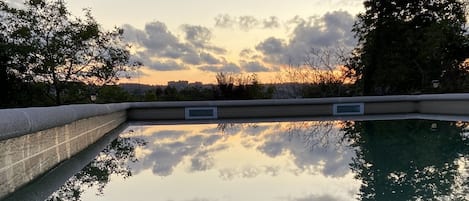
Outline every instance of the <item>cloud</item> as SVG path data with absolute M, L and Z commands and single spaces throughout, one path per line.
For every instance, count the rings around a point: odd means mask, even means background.
M 213 201 L 207 198 L 195 198 L 194 199 L 186 200 L 183 201 Z
M 164 130 L 162 131 L 154 132 L 152 135 L 144 137 L 145 141 L 152 142 L 147 144 L 145 148 L 148 153 L 144 158 L 138 159 L 142 162 L 133 164 L 132 168 L 135 174 L 146 169 L 152 169 L 153 174 L 161 176 L 168 176 L 172 174 L 176 166 L 183 162 L 185 158 L 190 158 L 191 164 L 190 171 L 203 171 L 212 168 L 214 164 L 212 153 L 226 149 L 228 147 L 224 145 L 213 145 L 223 138 L 219 135 L 198 135 L 192 136 L 189 131 L 172 131 Z M 180 139 L 181 136 L 189 136 L 191 137 Z
M 236 19 L 231 17 L 230 15 L 226 14 L 221 14 L 215 17 L 215 27 L 226 28 L 232 28 L 234 24 L 236 21 Z
M 183 55 L 181 58 L 184 63 L 195 65 L 199 65 L 201 63 L 201 59 L 199 55 L 195 54 L 186 54 L 188 55 Z
M 251 57 L 251 54 L 252 56 L 255 52 L 253 50 L 249 49 L 244 49 L 240 52 L 239 56 L 245 58 Z
M 241 62 L 242 69 L 247 72 L 265 72 L 273 70 L 263 65 L 257 61 L 251 61 L 249 62 Z
M 211 45 L 210 41 L 211 41 L 213 35 L 210 29 L 207 28 L 202 26 L 190 25 L 185 24 L 181 26 L 185 34 L 185 40 L 187 41 L 195 47 L 199 49 L 204 49 L 202 50 L 210 51 L 216 54 L 224 54 L 226 53 L 226 49 L 212 45 Z
M 182 136 L 187 133 L 185 131 L 169 130 L 161 130 L 163 131 L 159 131 L 151 134 L 155 137 L 154 138 L 159 140 L 168 139 L 176 139 Z
M 261 43 L 256 46 L 256 50 L 262 51 L 262 53 L 269 55 L 274 55 L 283 54 L 285 51 L 287 47 L 286 43 L 281 39 L 275 38 L 276 37 L 272 37 L 268 38 Z
M 238 23 L 240 28 L 245 31 L 248 31 L 258 26 L 259 25 L 259 21 L 255 18 L 252 16 L 240 16 L 238 19 Z
M 201 53 L 200 56 L 201 59 L 204 63 L 209 64 L 217 64 L 221 63 L 221 61 L 211 54 L 209 53 Z
M 288 157 L 294 167 L 288 168 L 271 164 L 258 165 L 254 166 L 244 165 L 218 169 L 219 177 L 225 180 L 230 180 L 236 178 L 252 178 L 261 175 L 276 176 L 286 171 L 295 174 L 320 174 L 331 177 L 341 177 L 350 173 L 349 165 L 354 153 L 350 147 L 338 146 L 343 134 L 330 122 L 319 123 L 315 122 L 293 122 L 285 125 L 281 128 L 276 125 L 267 125 L 261 126 L 241 124 L 226 127 L 225 132 L 221 135 L 220 126 L 213 128 L 196 131 L 185 131 L 171 130 L 153 131 L 152 135 L 141 136 L 148 142 L 141 152 L 148 153 L 139 159 L 140 163 L 131 164 L 134 174 L 147 169 L 152 170 L 155 175 L 164 176 L 171 175 L 176 167 L 182 163 L 189 166 L 186 170 L 192 172 L 210 170 L 216 168 L 216 154 L 229 149 L 233 146 L 226 142 L 226 137 L 234 136 L 240 139 L 240 144 L 251 150 L 256 150 L 271 158 Z M 334 146 L 326 146 L 318 145 L 311 149 L 308 143 L 322 143 Z M 304 141 L 309 138 L 313 141 Z
M 212 157 L 212 153 L 214 153 L 230 148 L 226 145 L 219 145 L 209 149 L 203 150 L 199 150 L 193 157 L 192 155 L 190 171 L 205 171 L 213 168 L 215 164 L 214 158 Z M 207 139 L 205 138 L 203 141 L 203 146 L 208 146 L 216 143 L 222 137 L 218 136 L 215 136 L 215 138 Z
M 287 22 L 295 25 L 290 38 L 288 41 L 273 37 L 268 38 L 256 45 L 256 50 L 260 51 L 264 56 L 263 60 L 266 62 L 276 64 L 302 64 L 308 51 L 314 48 L 320 49 L 329 48 L 345 47 L 345 49 L 351 49 L 356 43 L 353 33 L 351 31 L 355 18 L 347 12 L 343 11 L 333 11 L 335 12 L 330 12 L 321 17 L 317 17 L 313 16 L 305 19 L 297 16 Z
M 257 146 L 257 150 L 272 158 L 278 157 L 286 153 L 293 155 L 293 161 L 297 168 L 297 173 L 304 172 L 314 174 L 319 173 L 326 176 L 335 177 L 341 177 L 350 172 L 349 165 L 354 153 L 352 150 L 344 146 L 326 146 L 329 145 L 340 145 L 340 140 L 342 136 L 341 132 L 334 128 L 334 124 L 326 122 L 323 123 L 293 122 L 287 125 L 289 133 L 285 133 L 285 131 L 281 131 L 265 137 L 265 141 L 261 144 Z M 312 151 L 304 151 L 309 149 Z M 313 168 L 314 172 L 310 172 Z
M 224 72 L 239 73 L 241 72 L 241 68 L 237 65 L 233 63 L 226 63 L 228 64 L 220 65 L 213 65 L 203 66 L 199 67 L 200 70 L 212 72 L 216 72 L 216 73 L 220 72 Z
M 266 143 L 259 147 L 258 147 L 260 151 L 272 158 L 276 157 L 282 154 L 284 150 L 281 142 L 266 142 Z
M 270 29 L 279 28 L 281 23 L 280 23 L 278 18 L 275 16 L 271 16 L 267 18 L 257 18 L 253 16 L 247 15 L 241 16 L 235 17 L 237 16 L 231 16 L 227 14 L 220 14 L 214 18 L 215 22 L 215 27 L 222 28 L 238 28 L 244 31 L 249 31 L 253 29 Z
M 287 57 L 288 51 L 288 46 L 285 42 L 284 40 L 272 37 L 270 37 L 257 45 L 255 48 L 259 51 L 263 53 L 265 62 L 276 64 L 287 64 L 290 62 Z
M 247 166 L 242 168 L 224 169 L 220 169 L 218 172 L 218 176 L 223 180 L 228 181 L 232 180 L 236 178 L 244 178 L 248 179 L 250 178 L 254 178 L 262 174 L 266 174 L 269 175 L 274 176 L 278 175 L 278 167 L 267 166 L 263 167 L 249 166 Z
M 288 199 L 288 200 L 293 201 L 342 201 L 343 199 L 335 197 L 331 195 L 316 195 L 312 194 L 305 197 L 293 198 Z
M 197 47 L 204 47 L 204 45 L 208 43 L 211 39 L 212 35 L 211 31 L 208 28 L 201 26 L 186 25 L 188 24 L 182 26 L 183 31 L 184 29 L 185 35 L 185 39 Z
M 305 18 L 297 16 L 283 23 L 290 25 L 290 37 L 285 39 L 272 36 L 258 43 L 251 48 L 242 50 L 238 61 L 226 61 L 224 57 L 228 50 L 212 44 L 213 32 L 208 28 L 203 26 L 184 24 L 179 27 L 183 34 L 179 36 L 171 32 L 165 24 L 157 21 L 146 24 L 144 29 L 138 29 L 130 25 L 123 25 L 125 39 L 130 42 L 133 47 L 135 57 L 151 69 L 160 71 L 181 70 L 193 68 L 213 72 L 267 72 L 276 70 L 275 66 L 288 64 L 297 65 L 303 64 L 308 53 L 312 49 L 333 49 L 340 46 L 344 49 L 352 49 L 356 42 L 351 31 L 355 18 L 347 12 L 343 11 L 328 12 L 322 16 L 313 16 Z M 281 27 L 282 22 L 275 16 L 264 18 L 258 18 L 247 15 L 235 17 L 225 14 L 215 17 L 215 27 L 222 28 L 238 28 L 245 31 L 253 29 L 268 29 Z
M 138 29 L 128 24 L 123 26 L 125 39 L 136 48 L 135 57 L 151 69 L 161 71 L 182 70 L 189 69 L 190 66 L 196 65 L 207 64 L 212 65 L 221 63 L 221 61 L 216 55 L 224 54 L 227 51 L 223 48 L 215 46 L 210 43 L 212 36 L 211 31 L 207 28 L 202 26 L 182 25 L 181 28 L 184 33 L 183 39 L 178 37 L 170 31 L 164 23 L 156 21 L 146 24 L 144 30 Z
M 280 27 L 280 23 L 278 17 L 274 16 L 272 16 L 268 18 L 263 20 L 263 27 L 266 28 L 270 29 L 271 28 L 278 28 Z
M 152 63 L 147 66 L 154 70 L 163 71 L 168 71 L 183 70 L 190 69 L 182 64 L 177 63 L 174 61 L 169 61 L 165 62 L 153 61 L 155 62 L 150 62 Z
M 241 50 L 239 54 L 239 57 L 242 59 L 251 60 L 260 61 L 258 60 L 262 59 L 262 55 L 255 51 L 251 49 L 246 48 L 246 49 Z

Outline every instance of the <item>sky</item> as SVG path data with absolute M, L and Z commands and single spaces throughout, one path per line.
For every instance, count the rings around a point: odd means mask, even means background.
M 145 64 L 137 71 L 132 73 L 133 77 L 129 80 L 124 79 L 120 82 L 127 82 L 149 84 L 165 84 L 169 81 L 177 80 L 200 81 L 206 83 L 216 83 L 215 76 L 217 72 L 251 74 L 256 73 L 262 83 L 276 82 L 276 77 L 288 66 L 296 66 L 302 64 L 309 50 L 313 49 L 334 49 L 338 47 L 348 49 L 357 45 L 351 30 L 356 15 L 363 10 L 362 0 L 267 0 L 242 0 L 230 1 L 208 0 L 133 0 L 64 0 L 74 16 L 82 16 L 84 7 L 91 9 L 92 14 L 105 30 L 109 30 L 116 26 L 123 28 L 126 41 L 131 44 L 133 57 Z M 6 0 L 13 4 L 21 4 L 22 0 Z

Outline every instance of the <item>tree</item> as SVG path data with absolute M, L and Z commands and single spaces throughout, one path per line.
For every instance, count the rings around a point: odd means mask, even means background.
M 61 104 L 65 82 L 76 82 L 102 84 L 115 81 L 118 77 L 118 73 L 126 71 L 140 64 L 131 61 L 128 46 L 122 40 L 123 29 L 116 28 L 111 31 L 103 31 L 88 9 L 83 19 L 75 17 L 67 10 L 64 2 L 59 0 L 55 1 L 41 0 L 31 0 L 25 2 L 25 9 L 19 9 L 10 8 L 4 3 L 0 4 L 5 28 L 1 30 L 2 34 L 8 38 L 8 43 L 21 47 L 22 52 L 17 53 L 11 62 L 21 67 L 24 71 L 16 71 L 18 77 L 27 82 L 41 82 L 46 83 L 50 86 L 50 90 L 53 94 L 56 104 Z
M 457 0 L 438 0 L 404 1 L 393 0 L 387 1 L 366 0 L 364 3 L 366 11 L 358 15 L 358 19 L 353 29 L 359 42 L 348 65 L 350 76 L 357 79 L 357 83 L 362 89 L 365 95 L 384 94 L 395 94 L 410 93 L 427 90 L 431 86 L 432 80 L 438 80 L 443 88 L 447 92 L 461 91 L 466 83 L 468 65 L 463 62 L 469 57 L 469 41 L 466 34 L 465 27 L 466 20 L 465 15 L 465 5 Z
M 265 87 L 261 85 L 256 74 L 247 75 L 239 74 L 233 74 L 225 73 L 221 72 L 216 75 L 217 83 L 217 93 L 216 98 L 221 99 L 257 99 L 271 99 L 274 92 L 274 87 Z
M 117 85 L 102 85 L 97 92 L 97 100 L 95 100 L 99 103 L 109 103 L 126 102 L 134 101 L 134 97 L 122 88 Z

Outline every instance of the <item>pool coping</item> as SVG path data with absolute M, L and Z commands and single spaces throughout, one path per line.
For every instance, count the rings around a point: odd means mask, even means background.
M 137 121 L 184 120 L 185 118 L 179 114 L 175 115 L 174 111 L 181 113 L 181 109 L 189 107 L 216 107 L 223 108 L 218 111 L 218 119 L 241 119 L 243 112 L 247 113 L 251 110 L 257 108 L 274 110 L 261 115 L 250 114 L 245 118 L 260 119 L 268 117 L 276 118 L 287 117 L 306 117 L 311 113 L 304 112 L 305 108 L 318 107 L 312 109 L 311 117 L 329 117 L 333 116 L 331 108 L 333 104 L 350 103 L 365 103 L 365 115 L 377 115 L 391 113 L 391 114 L 454 115 L 464 116 L 469 114 L 469 109 L 463 106 L 469 103 L 469 94 L 461 93 L 459 94 L 434 94 L 412 95 L 378 96 L 342 97 L 320 98 L 290 99 L 233 100 L 213 101 L 188 101 L 166 102 L 135 102 L 129 103 L 95 104 L 67 105 L 48 107 L 40 107 L 5 109 L 0 110 L 0 140 L 12 138 L 71 123 L 78 120 L 126 110 L 128 120 Z M 154 111 L 151 117 L 135 118 L 136 116 Z M 159 113 L 168 109 L 180 109 L 178 110 L 169 110 L 165 113 Z M 235 111 L 241 114 L 234 115 Z M 406 108 L 397 110 L 402 106 Z M 286 113 L 283 117 L 281 112 Z M 322 112 L 314 113 L 321 110 Z M 386 109 L 381 110 L 376 108 Z

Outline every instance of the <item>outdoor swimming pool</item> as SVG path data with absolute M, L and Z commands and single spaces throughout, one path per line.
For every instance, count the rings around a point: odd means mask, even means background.
M 50 195 L 45 196 L 46 200 L 110 200 L 211 201 L 239 200 L 250 201 L 277 200 L 292 201 L 325 200 L 469 200 L 469 142 L 468 123 L 430 120 L 382 120 L 380 121 L 308 121 L 276 122 L 161 125 L 130 124 L 121 130 L 119 136 L 96 155 L 93 160 Z M 34 195 L 46 188 L 44 182 L 60 173 L 64 170 L 58 170 L 31 184 L 8 199 L 14 200 L 27 194 Z

